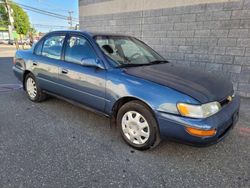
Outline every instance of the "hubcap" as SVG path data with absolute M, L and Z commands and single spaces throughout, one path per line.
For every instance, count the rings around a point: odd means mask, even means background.
M 29 77 L 26 82 L 26 89 L 28 93 L 29 96 L 33 99 L 36 97 L 37 93 L 37 89 L 35 81 L 34 82 L 33 78 Z
M 135 111 L 129 111 L 125 113 L 122 118 L 122 130 L 127 139 L 131 141 L 132 143 L 140 145 L 145 143 L 148 139 L 150 134 L 150 129 L 148 123 L 144 117 L 139 113 Z

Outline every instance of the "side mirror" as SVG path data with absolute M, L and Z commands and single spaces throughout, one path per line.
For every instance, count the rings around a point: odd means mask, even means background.
M 84 66 L 89 67 L 93 67 L 101 69 L 104 69 L 104 67 L 100 59 L 98 58 L 94 59 L 92 58 L 88 58 L 84 59 L 84 57 L 81 61 L 81 65 Z

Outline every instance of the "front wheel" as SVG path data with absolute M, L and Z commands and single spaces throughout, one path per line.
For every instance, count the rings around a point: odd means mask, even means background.
M 158 131 L 157 127 L 157 123 L 151 111 L 146 105 L 139 101 L 132 101 L 125 104 L 119 109 L 117 117 L 117 123 L 123 138 L 129 145 L 139 150 L 144 150 L 148 149 L 154 145 L 156 141 Z
M 36 81 L 36 80 L 33 74 L 29 73 L 25 78 L 25 90 L 27 94 L 29 99 L 34 102 L 39 102 L 43 101 L 46 97 L 46 94 L 42 92 L 42 91 L 37 82 Z

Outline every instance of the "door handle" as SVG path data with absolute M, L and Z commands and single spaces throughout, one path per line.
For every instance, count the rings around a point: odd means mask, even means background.
M 36 66 L 39 64 L 35 61 L 33 61 L 33 65 Z
M 61 73 L 66 74 L 68 73 L 68 70 L 64 69 L 63 70 L 62 68 Z

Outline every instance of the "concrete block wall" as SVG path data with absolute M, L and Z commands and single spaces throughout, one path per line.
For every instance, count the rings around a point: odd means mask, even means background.
M 198 69 L 205 72 L 212 72 L 215 76 L 224 76 L 231 80 L 237 93 L 245 97 L 250 97 L 250 0 L 223 1 L 216 3 L 206 3 L 187 6 L 180 6 L 167 8 L 163 8 L 151 10 L 143 10 L 127 12 L 93 15 L 85 15 L 81 11 L 81 7 L 86 6 L 92 3 L 102 3 L 111 0 L 79 0 L 80 20 L 80 26 L 81 30 L 100 31 L 115 33 L 120 33 L 134 36 L 141 39 L 156 50 L 168 60 L 181 66 Z

